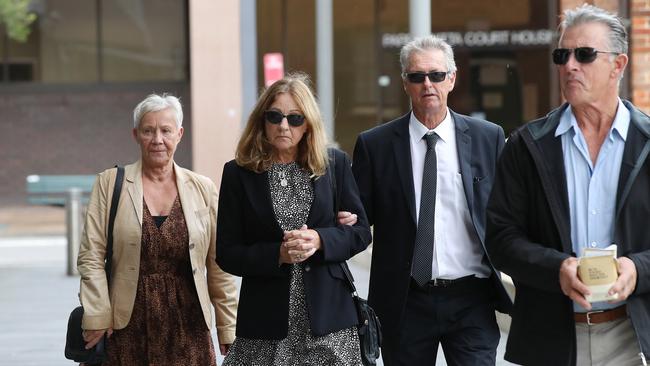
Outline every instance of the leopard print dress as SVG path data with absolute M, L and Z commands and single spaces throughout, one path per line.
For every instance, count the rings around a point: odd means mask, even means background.
M 160 228 L 156 223 L 156 218 L 152 217 L 143 199 L 143 217 L 140 268 L 135 301 L 132 315 L 128 325 L 123 329 L 117 331 L 107 340 L 108 362 L 103 362 L 105 366 L 171 365 L 216 366 L 216 358 L 210 332 L 206 325 L 195 287 L 189 253 L 187 227 L 180 200 L 177 196 L 167 219 L 160 220 Z

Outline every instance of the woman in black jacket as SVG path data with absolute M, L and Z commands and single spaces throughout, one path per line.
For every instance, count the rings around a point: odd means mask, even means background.
M 349 287 L 340 264 L 366 248 L 372 238 L 347 155 L 337 150 L 330 150 L 329 154 L 335 163 L 331 165 L 328 156 L 327 139 L 317 104 L 304 75 L 294 74 L 276 82 L 263 93 L 252 112 L 238 146 L 235 160 L 225 163 L 221 185 L 217 225 L 217 262 L 225 271 L 242 277 L 236 339 L 223 365 L 361 365 L 356 327 L 358 320 Z M 337 225 L 335 214 L 339 201 L 341 210 L 358 213 L 355 225 Z M 334 175 L 327 174 L 332 166 L 336 167 Z M 336 184 L 329 179 L 336 175 Z M 333 193 L 334 187 L 338 188 L 338 194 Z

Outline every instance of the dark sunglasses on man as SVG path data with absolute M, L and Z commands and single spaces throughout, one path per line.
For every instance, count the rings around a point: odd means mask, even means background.
M 269 110 L 264 112 L 265 120 L 272 124 L 280 124 L 285 117 L 289 125 L 293 127 L 297 127 L 301 126 L 304 122 L 305 118 L 303 115 L 297 114 L 291 114 L 285 115 L 278 111 L 273 110 Z
M 423 83 L 426 77 L 429 77 L 430 82 L 435 83 L 442 82 L 446 77 L 449 72 L 439 71 L 432 71 L 427 73 L 421 72 L 415 72 L 405 73 L 406 78 L 409 82 L 414 83 Z
M 618 52 L 606 51 L 599 51 L 594 48 L 590 47 L 579 47 L 574 49 L 562 48 L 558 48 L 553 51 L 552 55 L 553 63 L 557 65 L 565 65 L 568 61 L 572 52 L 574 55 L 576 60 L 580 63 L 592 63 L 597 57 L 598 53 L 602 53 L 618 55 Z

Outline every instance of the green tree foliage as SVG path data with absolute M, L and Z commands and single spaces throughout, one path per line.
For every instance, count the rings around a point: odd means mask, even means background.
M 7 34 L 10 39 L 20 42 L 25 42 L 31 31 L 30 26 L 36 18 L 36 14 L 29 11 L 29 5 L 32 0 L 0 0 L 0 24 L 4 25 Z

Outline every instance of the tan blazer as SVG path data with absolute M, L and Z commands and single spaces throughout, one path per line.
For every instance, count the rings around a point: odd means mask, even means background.
M 108 169 L 98 175 L 91 193 L 77 264 L 81 276 L 80 299 L 84 309 L 82 328 L 87 329 L 121 329 L 127 326 L 130 319 L 136 295 L 140 262 L 143 210 L 142 165 L 138 162 L 125 166 L 125 176 L 114 226 L 112 277 L 109 296 L 104 268 L 109 210 L 117 169 Z M 215 184 L 208 178 L 192 172 L 174 164 L 177 188 L 188 229 L 189 239 L 189 249 L 195 284 L 206 323 L 210 330 L 212 326 L 212 315 L 210 303 L 215 307 L 217 332 L 220 344 L 229 344 L 234 341 L 237 300 L 237 293 L 234 277 L 222 271 L 215 262 L 217 192 Z

